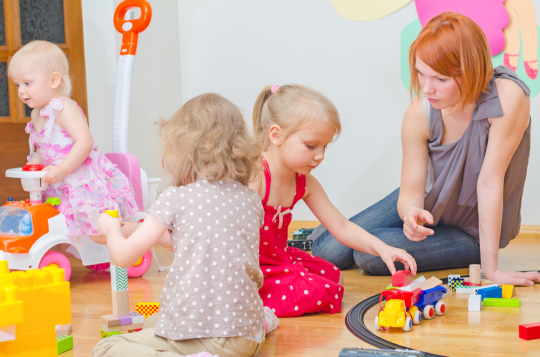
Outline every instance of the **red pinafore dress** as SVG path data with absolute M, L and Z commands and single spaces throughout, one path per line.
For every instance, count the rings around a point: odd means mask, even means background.
M 264 224 L 260 230 L 260 266 L 264 276 L 264 283 L 259 292 L 264 304 L 273 310 L 278 317 L 286 317 L 299 316 L 307 313 L 324 312 L 333 313 L 340 312 L 344 289 L 339 283 L 340 270 L 332 264 L 297 248 L 287 247 L 288 227 L 292 219 L 291 212 L 294 206 L 304 195 L 306 187 L 306 179 L 304 175 L 297 174 L 296 181 L 296 193 L 292 206 L 288 208 L 267 206 L 270 191 L 271 175 L 267 161 L 262 157 L 266 187 L 265 196 L 262 201 L 264 209 Z

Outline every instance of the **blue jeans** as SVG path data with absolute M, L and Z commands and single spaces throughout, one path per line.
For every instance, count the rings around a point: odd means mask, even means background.
M 397 211 L 397 202 L 399 195 L 399 188 L 382 200 L 351 218 L 350 221 L 359 226 L 391 246 L 404 249 L 416 259 L 418 271 L 425 271 L 468 267 L 471 264 L 480 264 L 480 252 L 479 245 L 475 239 L 460 229 L 455 227 L 440 225 L 432 227 L 434 234 L 419 242 L 410 241 L 403 233 L 403 223 Z M 351 268 L 355 264 L 366 272 L 375 275 L 390 275 L 389 269 L 380 257 L 354 250 L 338 242 L 321 224 L 315 230 L 310 237 L 314 240 L 311 253 L 332 263 L 341 269 Z M 399 262 L 395 262 L 396 269 L 403 269 L 403 265 Z

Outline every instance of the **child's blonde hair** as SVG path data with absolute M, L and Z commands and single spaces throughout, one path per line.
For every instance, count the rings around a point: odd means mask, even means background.
M 72 89 L 71 79 L 69 73 L 69 66 L 67 58 L 63 51 L 56 45 L 47 41 L 40 41 L 36 40 L 31 42 L 24 46 L 14 54 L 9 64 L 8 75 L 11 79 L 18 74 L 20 60 L 24 57 L 25 58 L 33 60 L 36 65 L 42 65 L 46 67 L 47 71 L 51 74 L 55 72 L 59 73 L 61 77 L 60 90 L 63 96 L 70 97 Z
M 299 130 L 314 124 L 315 121 L 324 120 L 334 127 L 336 137 L 341 133 L 341 125 L 338 112 L 335 106 L 328 98 L 318 91 L 302 85 L 285 85 L 280 87 L 276 86 L 266 86 L 257 98 L 253 112 L 253 129 L 258 143 L 260 144 L 263 151 L 267 150 L 269 145 L 269 130 L 272 125 L 277 125 L 283 130 L 285 137 Z M 271 92 L 274 87 L 274 93 Z
M 237 181 L 244 185 L 248 185 L 250 179 L 256 172 L 256 164 L 259 158 L 260 150 L 247 130 L 245 121 L 239 109 L 232 103 L 220 95 L 213 93 L 207 93 L 198 96 L 188 101 L 168 119 L 159 121 L 159 132 L 163 142 L 163 153 L 162 164 L 166 172 L 173 176 L 172 185 L 177 186 L 182 186 L 195 182 L 203 175 L 211 181 L 229 178 Z

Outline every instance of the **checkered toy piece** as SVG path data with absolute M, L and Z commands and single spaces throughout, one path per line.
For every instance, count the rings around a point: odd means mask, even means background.
M 456 291 L 456 288 L 459 287 L 465 287 L 464 283 L 463 285 L 464 279 L 459 276 L 461 275 L 449 275 L 448 280 L 449 287 L 451 287 L 453 291 Z
M 158 302 L 144 302 L 140 303 L 136 303 L 136 311 L 137 312 L 144 316 L 145 319 L 150 316 L 158 312 L 159 311 L 160 303 Z

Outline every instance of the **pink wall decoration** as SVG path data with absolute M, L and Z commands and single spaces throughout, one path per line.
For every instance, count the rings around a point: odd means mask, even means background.
M 460 13 L 470 18 L 478 24 L 484 32 L 488 40 L 490 47 L 492 57 L 501 52 L 505 46 L 505 38 L 502 30 L 509 24 L 509 16 L 504 5 L 504 0 L 415 0 L 417 12 L 422 28 L 430 19 L 439 14 L 448 11 Z

